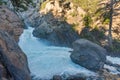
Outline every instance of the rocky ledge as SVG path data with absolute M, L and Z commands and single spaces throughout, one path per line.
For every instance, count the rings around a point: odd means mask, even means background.
M 46 39 L 52 42 L 57 45 L 63 46 L 67 46 L 71 47 L 71 43 L 75 41 L 75 40 L 79 38 L 78 34 L 72 29 L 71 25 L 64 21 L 61 21 L 53 16 L 51 13 L 49 13 L 47 14 L 42 16 L 41 18 L 41 22 L 39 23 L 41 23 L 38 27 L 37 26 L 33 32 L 33 34 L 35 37 L 42 38 Z
M 0 6 L 0 80 L 31 80 L 30 73 L 28 66 L 27 58 L 26 56 L 19 47 L 17 43 L 19 39 L 19 37 L 23 31 L 23 26 L 22 22 L 16 14 L 11 10 L 6 7 Z

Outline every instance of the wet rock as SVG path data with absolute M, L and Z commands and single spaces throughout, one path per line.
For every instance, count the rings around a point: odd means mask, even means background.
M 86 80 L 87 77 L 83 74 L 75 74 L 77 75 L 72 75 L 67 78 L 67 80 Z
M 95 71 L 97 71 L 103 68 L 104 64 L 106 60 L 106 57 L 105 53 L 106 55 L 106 50 L 98 45 L 93 43 L 90 41 L 83 39 L 78 39 L 80 40 L 76 40 L 73 44 L 73 49 L 74 49 L 71 55 L 70 56 L 73 62 L 74 62 L 88 69 Z
M 53 78 L 53 80 L 62 80 L 62 77 L 58 75 L 54 75 Z

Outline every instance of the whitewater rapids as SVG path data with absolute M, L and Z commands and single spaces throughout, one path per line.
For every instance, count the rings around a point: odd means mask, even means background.
M 24 31 L 22 35 L 20 36 L 19 45 L 23 51 L 27 56 L 30 70 L 32 74 L 33 76 L 34 74 L 37 78 L 44 79 L 50 79 L 54 76 L 52 75 L 66 75 L 64 74 L 74 75 L 78 73 L 84 73 L 84 74 L 89 76 L 90 75 L 95 75 L 95 73 L 86 69 L 86 68 L 80 66 L 72 62 L 70 58 L 70 52 L 68 52 L 73 50 L 71 48 L 61 47 L 52 46 L 51 43 L 46 40 L 42 39 L 39 39 L 33 36 L 32 33 L 34 28 L 28 27 L 28 29 L 24 29 Z

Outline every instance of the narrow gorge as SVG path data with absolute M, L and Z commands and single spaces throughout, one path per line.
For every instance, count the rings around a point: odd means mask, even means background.
M 120 1 L 114 0 L 105 0 L 101 1 L 99 0 L 95 0 L 91 1 L 87 0 L 81 1 L 83 0 L 0 0 L 0 80 L 119 80 L 120 78 L 120 38 L 119 40 L 120 34 L 119 30 L 120 22 L 119 24 L 120 18 L 119 20 L 120 14 L 119 15 L 120 6 Z M 110 30 L 109 26 L 111 23 L 111 18 L 110 14 L 112 9 L 110 5 L 113 5 L 112 29 L 111 31 L 112 45 L 109 44 Z

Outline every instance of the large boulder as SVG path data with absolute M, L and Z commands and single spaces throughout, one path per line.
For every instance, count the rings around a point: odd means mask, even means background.
M 0 74 L 3 79 L 3 77 L 7 79 L 8 79 L 8 80 L 13 78 L 15 80 L 31 80 L 30 77 L 30 72 L 28 66 L 27 59 L 26 55 L 22 52 L 15 40 L 6 32 L 2 30 L 0 30 Z
M 98 45 L 94 43 L 93 43 L 90 41 L 83 39 L 78 39 L 80 40 L 76 40 L 73 44 L 73 49 L 74 49 L 70 56 L 73 62 L 74 62 L 88 69 L 95 71 L 97 71 L 103 68 L 104 64 L 106 60 L 106 50 Z
M 52 42 L 57 45 L 64 46 L 68 46 L 70 47 L 72 42 L 73 42 L 77 39 L 79 38 L 78 34 L 73 30 L 71 25 L 64 21 L 58 21 L 60 20 L 56 18 L 51 14 L 50 13 L 45 15 L 44 15 L 41 21 L 42 21 L 41 24 L 42 25 L 40 25 L 36 28 L 35 29 L 33 32 L 33 34 L 35 37 L 42 38 L 46 39 Z
M 5 31 L 9 33 L 11 36 L 12 37 L 17 41 L 19 40 L 19 37 L 23 31 L 23 24 L 19 17 L 16 15 L 18 14 L 16 14 L 11 10 L 4 6 L 0 6 L 0 29 Z

